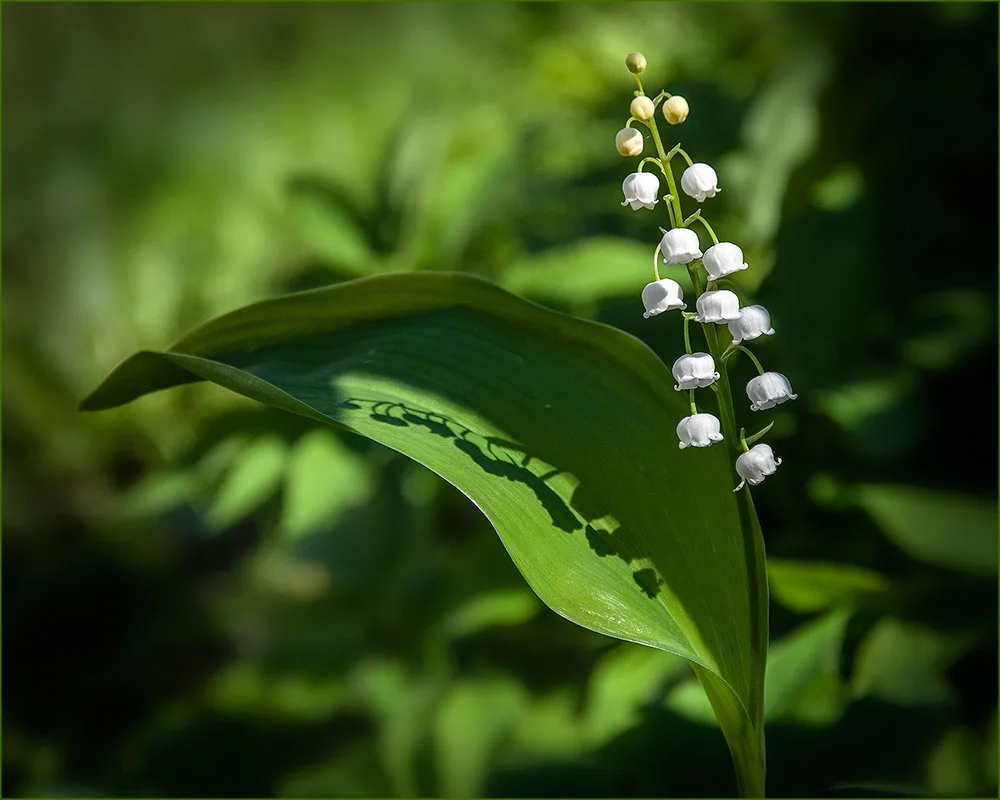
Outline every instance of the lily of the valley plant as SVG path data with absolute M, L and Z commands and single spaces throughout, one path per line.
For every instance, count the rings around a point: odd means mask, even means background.
M 551 609 L 576 624 L 612 637 L 687 658 L 715 714 L 733 757 L 738 791 L 744 796 L 764 796 L 764 678 L 769 637 L 765 546 L 750 492 L 782 463 L 768 444 L 758 442 L 769 426 L 748 437 L 739 426 L 731 386 L 739 373 L 751 411 L 758 416 L 795 397 L 787 377 L 764 370 L 749 345 L 775 334 L 767 309 L 749 304 L 735 279 L 753 266 L 735 242 L 720 242 L 701 212 L 720 192 L 720 177 L 709 164 L 695 163 L 678 144 L 667 152 L 655 124 L 660 114 L 671 126 L 683 123 L 691 111 L 686 99 L 663 92 L 647 97 L 640 78 L 646 60 L 636 53 L 626 60 L 639 88 L 630 102 L 630 120 L 615 138 L 619 153 L 642 159 L 623 182 L 625 211 L 663 218 L 662 236 L 653 254 L 653 280 L 640 290 L 645 317 L 651 326 L 661 314 L 682 314 L 685 350 L 679 348 L 666 363 L 634 336 L 602 324 L 550 310 L 472 274 L 430 270 L 378 274 L 310 291 L 258 301 L 207 322 L 162 351 L 142 351 L 123 361 L 81 405 L 87 410 L 111 409 L 150 393 L 198 381 L 210 381 L 252 399 L 367 437 L 422 464 L 472 499 L 499 536 L 531 590 Z M 686 297 L 679 281 L 659 275 L 660 262 L 687 270 L 694 296 Z M 697 203 L 699 208 L 685 217 L 680 203 Z M 649 136 L 656 154 L 641 158 Z
M 721 241 L 700 207 L 722 191 L 719 176 L 711 165 L 694 161 L 678 143 L 667 151 L 656 125 L 656 112 L 659 106 L 668 125 L 679 125 L 691 112 L 686 99 L 663 91 L 651 99 L 646 95 L 640 75 L 645 71 L 646 59 L 636 52 L 626 58 L 626 65 L 635 76 L 637 87 L 626 126 L 616 136 L 617 149 L 623 157 L 642 156 L 646 136 L 635 136 L 639 125 L 647 128 L 656 153 L 641 159 L 636 168 L 623 182 L 624 204 L 635 211 L 656 210 L 661 199 L 666 210 L 666 226 L 653 254 L 653 279 L 641 292 L 645 319 L 676 310 L 683 315 L 685 353 L 673 363 L 674 390 L 689 392 L 690 415 L 679 420 L 676 428 L 680 449 L 727 446 L 738 481 L 732 491 L 748 493 L 747 485 L 757 486 L 782 463 L 768 444 L 755 442 L 767 433 L 771 425 L 748 437 L 743 427 L 738 431 L 727 363 L 736 352 L 744 352 L 759 373 L 744 384 L 751 412 L 765 411 L 796 397 L 786 375 L 766 370 L 745 343 L 775 333 L 767 309 L 760 305 L 745 303 L 740 287 L 729 278 L 750 268 L 738 243 Z M 670 278 L 660 278 L 659 259 L 667 266 L 685 265 L 693 287 L 695 311 L 689 311 L 681 284 Z M 763 792 L 763 731 L 762 708 L 756 720 L 760 742 L 760 786 L 750 786 L 754 779 L 745 773 L 739 776 L 742 793 Z M 713 391 L 719 416 L 698 408 L 696 389 Z M 690 322 L 700 323 L 707 352 L 692 350 Z M 760 533 L 754 509 L 747 497 L 746 516 L 753 516 L 753 525 L 747 525 L 743 535 L 752 538 Z M 681 192 L 700 206 L 689 215 L 683 215 Z M 738 773 L 744 772 L 732 738 L 728 736 Z M 680 158 L 685 163 L 678 187 L 674 167 Z M 705 249 L 694 225 L 701 227 L 711 242 Z M 660 180 L 653 168 L 665 179 L 667 193 L 660 198 Z M 766 603 L 766 588 L 760 601 Z M 732 342 L 724 342 L 727 333 Z

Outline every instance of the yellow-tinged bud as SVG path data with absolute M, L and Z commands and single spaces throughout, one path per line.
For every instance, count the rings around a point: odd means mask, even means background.
M 643 137 L 640 131 L 630 128 L 623 128 L 616 134 L 615 141 L 616 147 L 619 153 L 623 156 L 639 156 L 643 151 Z
M 637 74 L 644 72 L 646 67 L 646 59 L 641 53 L 633 52 L 628 55 L 625 61 L 626 65 L 630 72 Z
M 655 107 L 652 100 L 649 97 L 640 95 L 634 98 L 630 105 L 631 116 L 642 121 L 646 121 L 653 117 L 655 112 Z
M 676 125 L 685 121 L 689 113 L 689 105 L 685 98 L 678 95 L 674 95 L 665 101 L 662 106 L 663 115 L 668 123 L 672 125 Z

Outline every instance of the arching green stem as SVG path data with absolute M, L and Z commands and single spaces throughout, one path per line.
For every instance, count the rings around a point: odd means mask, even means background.
M 742 448 L 743 452 L 748 452 L 749 448 L 746 440 L 745 433 L 745 428 L 741 427 L 740 432 L 740 444 Z
M 689 166 L 693 166 L 693 161 L 685 151 L 681 148 L 679 144 L 673 149 L 677 152 L 683 157 Z
M 763 375 L 765 372 L 759 361 L 749 349 L 741 345 L 737 344 L 728 347 L 722 357 L 723 361 L 731 356 L 735 351 L 739 350 L 743 352 L 751 359 L 757 370 L 759 375 Z
M 649 156 L 642 159 L 639 163 L 636 171 L 642 174 L 644 165 L 648 162 L 652 162 L 660 167 L 661 173 L 663 169 L 663 165 L 660 162 L 659 158 L 655 156 Z
M 697 220 L 705 227 L 710 236 L 714 244 L 718 244 L 719 240 L 712 227 L 700 214 L 700 210 L 688 218 L 691 220 Z M 687 226 L 687 222 L 685 222 L 685 226 Z

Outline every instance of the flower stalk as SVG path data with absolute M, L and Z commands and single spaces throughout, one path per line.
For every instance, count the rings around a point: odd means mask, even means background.
M 770 424 L 748 439 L 737 423 L 728 357 L 740 349 L 751 359 L 759 374 L 746 385 L 752 411 L 766 410 L 795 397 L 787 379 L 779 373 L 767 372 L 757 358 L 742 342 L 773 333 L 768 312 L 761 306 L 749 306 L 740 288 L 726 279 L 723 283 L 734 290 L 717 288 L 720 279 L 747 268 L 741 247 L 721 240 L 699 209 L 685 219 L 681 206 L 681 197 L 671 161 L 679 153 L 687 164 L 681 180 L 682 191 L 700 204 L 719 193 L 718 177 L 711 165 L 694 162 L 679 144 L 667 151 L 648 104 L 640 102 L 657 156 L 643 159 L 642 164 L 653 161 L 663 174 L 669 192 L 663 199 L 671 222 L 654 255 L 655 282 L 642 291 L 648 317 L 672 309 L 686 307 L 674 281 L 660 279 L 657 262 L 662 251 L 665 264 L 685 264 L 694 289 L 697 314 L 685 312 L 683 318 L 685 356 L 678 358 L 672 370 L 679 390 L 688 390 L 691 415 L 678 422 L 677 431 L 681 448 L 710 446 L 721 441 L 741 481 L 734 490 L 739 515 L 742 541 L 748 567 L 753 657 L 761 672 L 746 705 L 752 731 L 734 725 L 724 712 L 725 702 L 704 670 L 695 669 L 719 717 L 735 764 L 741 797 L 763 797 L 765 768 L 763 718 L 763 675 L 768 643 L 768 594 L 763 537 L 749 489 L 774 473 L 781 462 L 767 444 L 752 444 L 770 430 Z M 683 123 L 690 111 L 686 99 L 663 91 L 652 102 L 654 111 L 663 98 L 663 117 L 672 125 Z M 709 385 L 717 399 L 719 418 L 697 410 L 695 390 Z M 691 346 L 690 320 L 701 323 L 708 353 L 694 353 Z M 713 243 L 703 254 L 695 232 L 689 227 L 699 221 Z M 632 69 L 638 87 L 637 98 L 646 96 L 639 73 L 646 68 L 643 58 L 643 70 Z M 723 341 L 718 327 L 727 326 L 733 342 Z

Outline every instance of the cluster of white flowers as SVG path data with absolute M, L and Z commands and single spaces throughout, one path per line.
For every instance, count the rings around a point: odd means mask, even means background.
M 667 195 L 662 198 L 667 202 L 673 227 L 665 231 L 657 249 L 666 265 L 687 265 L 698 293 L 695 313 L 687 312 L 682 287 L 677 281 L 657 275 L 641 292 L 645 319 L 674 309 L 684 312 L 686 353 L 676 360 L 671 370 L 676 381 L 675 391 L 691 391 L 691 415 L 681 419 L 676 428 L 680 448 L 706 447 L 723 440 L 722 425 L 714 414 L 699 412 L 694 401 L 694 390 L 713 386 L 721 377 L 711 353 L 691 351 L 687 329 L 690 320 L 706 326 L 726 325 L 733 343 L 719 358 L 723 361 L 735 350 L 744 350 L 760 372 L 745 385 L 751 411 L 763 411 L 797 398 L 785 375 L 765 371 L 743 343 L 775 333 L 767 309 L 760 305 L 740 305 L 740 297 L 733 291 L 718 288 L 715 282 L 748 268 L 742 249 L 732 242 L 720 242 L 699 212 L 683 223 L 680 219 L 678 198 Z M 663 115 L 672 125 L 683 121 L 689 112 L 685 99 L 664 93 L 653 101 L 640 92 L 631 106 L 634 120 L 650 126 L 662 157 L 644 159 L 638 170 L 623 181 L 624 203 L 633 210 L 654 209 L 659 200 L 660 182 L 656 175 L 641 170 L 648 160 L 660 167 L 672 188 L 674 184 L 669 160 L 678 152 L 689 162 L 680 180 L 680 190 L 700 204 L 721 192 L 716 171 L 709 164 L 693 163 L 678 146 L 665 158 L 652 118 L 658 101 L 666 95 L 671 107 L 664 103 Z M 759 484 L 781 464 L 768 444 L 749 446 L 741 433 L 741 452 L 734 466 L 742 481 L 734 491 Z M 642 155 L 643 136 L 628 126 L 615 137 L 621 155 Z M 702 253 L 699 237 L 686 223 L 699 220 L 712 236 L 713 244 Z M 696 272 L 703 267 L 707 285 L 702 292 Z M 627 61 L 631 70 L 638 74 L 632 63 Z

